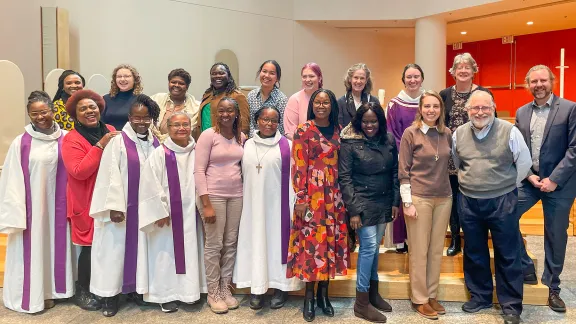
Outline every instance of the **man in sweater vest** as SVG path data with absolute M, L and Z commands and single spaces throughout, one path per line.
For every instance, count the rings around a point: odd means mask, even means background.
M 542 283 L 549 287 L 549 295 L 548 304 L 551 309 L 558 312 L 566 312 L 566 305 L 560 297 L 560 275 L 563 269 L 568 235 L 569 217 L 576 193 L 576 103 L 556 96 L 552 93 L 555 77 L 549 67 L 537 64 L 528 71 L 526 81 L 535 100 L 518 109 L 516 116 L 516 125 L 523 135 L 531 150 L 533 165 L 528 175 L 519 187 L 518 212 L 520 217 L 541 199 L 544 215 L 544 237 L 545 259 Z M 522 246 L 522 261 L 525 283 L 532 284 L 538 283 L 533 262 Z M 522 240 L 520 233 L 517 240 Z
M 490 231 L 494 249 L 494 264 L 496 271 L 496 293 L 502 309 L 505 323 L 519 323 L 522 310 L 523 290 L 522 264 L 520 258 L 520 242 L 517 238 L 519 229 L 519 219 L 516 209 L 518 198 L 517 183 L 524 179 L 532 163 L 529 150 L 519 130 L 510 123 L 494 117 L 496 106 L 490 93 L 480 90 L 472 93 L 466 104 L 470 121 L 454 131 L 452 153 L 458 175 L 460 193 L 457 200 L 457 207 L 466 240 L 464 248 L 464 272 L 465 282 L 472 298 L 461 307 L 465 312 L 474 313 L 486 308 L 492 307 L 493 293 L 493 286 L 488 243 L 488 231 Z

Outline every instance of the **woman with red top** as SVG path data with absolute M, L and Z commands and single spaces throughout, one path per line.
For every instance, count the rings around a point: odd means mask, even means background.
M 89 215 L 91 200 L 97 174 L 104 147 L 108 144 L 111 139 L 119 133 L 111 126 L 101 122 L 100 117 L 105 108 L 104 98 L 90 90 L 82 90 L 74 93 L 66 104 L 67 113 L 75 120 L 75 129 L 69 132 L 63 140 L 62 149 L 62 158 L 68 174 L 67 193 L 67 216 L 70 221 L 73 243 L 82 247 L 78 262 L 78 280 L 76 286 L 76 304 L 83 309 L 93 311 L 101 309 L 101 303 L 89 292 L 91 263 L 91 249 L 93 234 L 93 219 Z

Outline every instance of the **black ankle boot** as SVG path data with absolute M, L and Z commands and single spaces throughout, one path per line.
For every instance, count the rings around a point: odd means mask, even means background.
M 76 305 L 85 310 L 90 311 L 95 311 L 100 310 L 102 306 L 100 302 L 95 298 L 95 296 L 77 282 L 76 283 L 76 292 L 74 297 Z
M 317 296 L 317 301 L 318 307 L 320 307 L 325 315 L 332 317 L 334 316 L 334 310 L 328 298 L 328 288 L 329 282 L 327 281 L 321 281 L 318 283 Z
M 451 243 L 448 249 L 447 250 L 447 256 L 454 256 L 461 252 L 461 238 L 459 234 L 460 233 L 456 234 L 452 234 L 451 241 Z
M 278 309 L 283 307 L 286 302 L 288 298 L 288 292 L 283 291 L 279 289 L 276 289 L 272 299 L 271 298 L 271 303 L 270 308 L 273 309 Z
M 263 297 L 264 297 L 261 293 L 260 295 L 252 294 L 251 294 L 250 301 L 250 308 L 254 310 L 258 310 L 262 308 L 263 306 Z
M 311 293 L 307 291 L 305 297 L 304 301 L 303 314 L 303 318 L 308 322 L 312 322 L 315 318 L 315 303 L 313 291 Z
M 102 307 L 102 314 L 106 317 L 111 317 L 115 315 L 118 311 L 118 305 L 119 295 L 117 295 L 113 297 L 107 297 L 103 298 Z
M 126 295 L 127 300 L 134 302 L 136 305 L 141 306 L 150 306 L 151 304 L 143 300 L 143 295 L 135 292 L 133 292 Z

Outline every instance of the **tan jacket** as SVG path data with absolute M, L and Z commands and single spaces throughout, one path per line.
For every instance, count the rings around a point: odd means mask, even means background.
M 221 93 L 214 97 L 211 92 L 205 93 L 202 98 L 199 111 L 197 115 L 197 127 L 193 130 L 192 135 L 196 141 L 201 134 L 202 116 L 202 108 L 209 103 L 210 103 L 212 127 L 217 123 L 217 108 L 218 104 L 223 97 L 230 97 L 234 99 L 238 102 L 240 113 L 240 127 L 243 133 L 248 137 L 250 125 L 250 115 L 248 102 L 246 96 L 238 89 L 229 94 Z
M 157 124 L 152 127 L 152 129 L 157 138 L 162 142 L 168 137 L 168 134 L 162 134 L 160 131 L 160 124 L 163 120 L 166 112 L 166 107 L 167 103 L 170 99 L 169 93 L 159 93 L 152 96 L 151 95 L 151 99 L 155 101 L 159 106 L 160 112 Z M 192 131 L 197 127 L 199 127 L 198 121 L 199 109 L 199 102 L 195 98 L 195 97 L 187 93 L 185 102 L 183 112 L 187 113 L 191 119 Z

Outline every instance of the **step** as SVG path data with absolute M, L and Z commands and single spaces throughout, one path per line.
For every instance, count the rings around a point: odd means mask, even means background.
M 542 218 L 538 219 L 534 218 L 530 218 L 524 219 L 524 216 L 520 221 L 520 226 L 521 232 L 525 235 L 531 235 L 544 236 L 544 219 Z M 574 236 L 574 223 L 570 222 L 567 230 L 568 236 Z
M 402 273 L 379 271 L 379 291 L 383 298 L 390 299 L 410 299 L 410 280 L 408 275 Z M 470 296 L 465 286 L 463 274 L 453 274 L 449 275 L 441 275 L 440 280 L 437 299 L 441 301 L 465 302 L 469 300 Z M 346 276 L 340 276 L 330 280 L 329 296 L 338 297 L 356 297 L 356 271 L 351 268 Z M 537 285 L 524 285 L 524 295 L 523 304 L 534 305 L 546 305 L 548 297 L 548 287 L 540 283 Z M 235 290 L 234 294 L 250 294 L 249 288 Z M 289 294 L 301 296 L 304 295 L 304 289 L 298 291 L 292 292 Z M 496 293 L 494 290 L 494 302 L 497 302 L 496 297 Z
M 394 249 L 388 249 L 382 246 L 381 246 L 379 251 L 378 270 L 388 272 L 396 272 L 404 274 L 409 274 L 409 258 L 408 254 L 397 254 Z M 441 274 L 458 274 L 463 273 L 463 254 L 460 253 L 452 257 L 446 255 L 447 248 L 444 248 L 441 266 Z M 351 269 L 357 269 L 358 249 L 351 254 Z M 494 273 L 494 251 L 490 249 L 490 261 L 492 270 Z M 533 259 L 536 269 L 538 269 L 538 261 L 534 255 L 528 251 L 528 255 Z
M 444 245 L 445 247 L 449 247 L 451 243 L 451 238 L 448 234 L 444 241 Z M 491 249 L 493 249 L 493 243 L 491 238 L 489 234 L 488 241 L 488 247 Z M 465 234 L 461 233 L 461 245 L 463 249 L 463 247 L 465 242 L 464 235 Z M 523 242 L 526 247 L 527 247 L 527 243 L 525 238 L 526 234 L 522 233 L 523 238 Z

